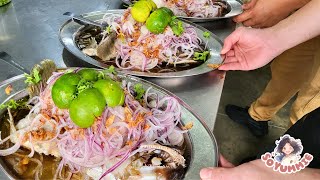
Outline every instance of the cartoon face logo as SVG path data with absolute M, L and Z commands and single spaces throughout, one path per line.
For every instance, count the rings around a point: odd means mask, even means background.
M 312 155 L 308 153 L 305 153 L 301 159 L 302 150 L 303 152 L 303 147 L 300 139 L 296 139 L 287 134 L 281 137 L 280 138 L 280 139 L 275 142 L 276 146 L 273 152 L 272 153 L 268 152 L 267 152 L 261 156 L 261 160 L 264 162 L 267 167 L 271 168 L 275 171 L 282 173 L 287 173 L 289 174 L 298 172 L 303 169 L 307 167 L 313 159 Z
M 294 150 L 294 149 L 290 143 L 286 143 L 284 147 L 282 148 L 282 152 L 286 155 L 290 155 Z
M 285 135 L 280 138 L 281 139 L 276 141 L 276 146 L 273 153 L 274 156 L 276 161 L 280 162 L 283 165 L 289 165 L 297 163 L 300 160 L 301 156 L 300 156 L 303 150 L 303 147 L 300 139 L 295 139 L 289 135 Z

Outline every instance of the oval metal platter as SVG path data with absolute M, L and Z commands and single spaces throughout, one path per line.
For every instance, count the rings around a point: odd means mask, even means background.
M 182 116 L 181 117 L 182 123 L 185 124 L 189 122 L 193 122 L 193 127 L 190 129 L 185 138 L 186 140 L 187 149 L 190 149 L 190 152 L 186 158 L 188 163 L 188 165 L 185 176 L 185 179 L 199 179 L 199 173 L 202 168 L 207 167 L 214 167 L 218 166 L 218 148 L 216 140 L 214 136 L 210 130 L 201 118 L 195 113 L 191 109 L 188 105 L 179 98 L 172 93 L 154 84 L 143 79 L 128 75 L 121 74 L 117 75 L 123 80 L 133 83 L 133 84 L 138 83 L 142 84 L 145 88 L 152 87 L 153 92 L 161 96 L 171 96 L 177 99 L 181 107 Z M 5 88 L 9 85 L 13 86 L 13 90 L 9 96 L 4 93 L 0 93 L 0 104 L 4 103 L 12 99 L 16 100 L 27 96 L 26 88 L 25 79 L 24 75 L 19 75 L 4 81 L 0 83 L 0 92 L 4 92 Z M 4 158 L 0 157 L 0 164 L 2 169 L 9 179 L 20 179 L 15 174 L 13 169 L 5 164 Z M 0 114 L 4 114 L 4 110 L 0 110 Z M 1 173 L 0 171 L 0 177 L 3 177 Z
M 215 69 L 208 67 L 208 64 L 214 64 L 219 65 L 223 63 L 223 61 L 220 55 L 220 52 L 222 48 L 222 42 L 217 36 L 212 33 L 209 33 L 212 35 L 207 39 L 203 38 L 203 33 L 210 31 L 200 26 L 183 19 L 181 19 L 184 23 L 195 27 L 197 33 L 199 38 L 203 39 L 203 42 L 207 42 L 207 47 L 210 52 L 210 56 L 208 60 L 202 64 L 198 66 L 191 69 L 180 71 L 174 72 L 160 73 L 144 72 L 138 71 L 122 70 L 118 68 L 117 71 L 127 74 L 144 77 L 157 77 L 161 78 L 180 77 L 190 76 L 197 75 L 209 72 Z M 78 47 L 75 42 L 75 38 L 77 33 L 84 27 L 74 22 L 70 19 L 64 23 L 60 29 L 59 37 L 61 42 L 67 50 L 82 60 L 96 67 L 103 68 L 107 68 L 108 65 L 98 61 L 91 57 L 84 54 Z M 96 21 L 100 21 L 104 15 L 110 14 L 122 14 L 125 10 L 109 10 L 105 11 L 94 12 L 81 15 L 91 20 Z
M 240 14 L 243 12 L 242 7 L 243 2 L 240 0 L 224 0 L 227 4 L 227 11 L 225 15 L 218 17 L 199 18 L 195 17 L 179 16 L 178 17 L 194 22 L 205 22 L 218 20 L 222 19 L 231 18 Z M 123 0 L 124 3 L 128 5 L 131 5 L 132 3 L 132 1 L 130 0 Z

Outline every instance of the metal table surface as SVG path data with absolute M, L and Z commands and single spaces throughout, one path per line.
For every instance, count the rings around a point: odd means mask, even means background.
M 28 69 L 32 68 L 34 64 L 39 62 L 45 58 L 53 59 L 59 67 L 74 66 L 90 66 L 82 62 L 66 50 L 61 45 L 58 38 L 58 31 L 60 27 L 68 18 L 62 15 L 64 12 L 69 11 L 79 14 L 108 9 L 117 9 L 121 7 L 121 0 L 93 0 L 89 1 L 77 0 L 47 0 L 43 1 L 35 0 L 14 0 L 9 4 L 0 8 L 0 51 L 4 51 L 8 53 L 19 63 Z M 203 118 L 211 130 L 213 130 L 215 120 L 224 83 L 225 73 L 220 71 L 213 71 L 206 74 L 191 77 L 163 79 L 145 78 L 169 90 L 178 96 L 193 108 L 194 111 Z M 210 30 L 220 38 L 223 39 L 234 30 L 235 24 L 230 20 L 222 20 L 213 22 L 201 23 L 201 25 Z M 0 81 L 21 73 L 20 71 L 9 65 L 1 61 L 0 64 Z M 0 172 L 0 180 L 4 177 Z

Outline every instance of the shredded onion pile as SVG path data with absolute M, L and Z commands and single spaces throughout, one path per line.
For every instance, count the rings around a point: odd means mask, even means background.
M 171 9 L 173 11 L 175 15 L 182 16 L 193 17 L 204 18 L 215 17 L 219 16 L 219 9 L 222 7 L 215 3 L 216 0 L 177 0 L 173 1 L 169 0 L 152 0 L 156 3 L 157 7 L 167 7 Z
M 132 18 L 129 7 L 122 16 L 106 14 L 102 19 L 111 25 L 111 29 L 117 33 L 116 50 L 118 55 L 116 59 L 117 66 L 122 69 L 137 69 L 143 71 L 148 71 L 163 63 L 172 65 L 175 67 L 177 64 L 188 63 L 192 60 L 193 55 L 195 51 L 200 52 L 205 50 L 199 45 L 203 42 L 197 35 L 195 28 L 191 26 L 185 26 L 183 34 L 179 36 L 175 36 L 169 25 L 162 34 L 154 34 L 149 32 L 144 24 L 137 22 Z

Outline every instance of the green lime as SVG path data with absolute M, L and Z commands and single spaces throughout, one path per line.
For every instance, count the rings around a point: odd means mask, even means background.
M 76 86 L 60 86 L 56 84 L 55 84 L 52 89 L 52 98 L 56 106 L 61 109 L 65 109 L 69 108 L 71 102 L 73 101 L 75 92 L 76 92 Z
M 157 5 L 151 0 L 146 0 L 149 2 L 150 5 L 151 3 L 152 9 L 153 10 L 157 9 Z
M 173 11 L 166 7 L 163 7 L 159 8 L 159 10 L 164 11 L 170 16 L 169 20 L 168 18 L 167 20 L 171 21 L 171 17 L 174 16 L 174 15 Z
M 81 92 L 76 99 L 71 102 L 69 110 L 70 116 L 73 122 L 78 126 L 82 128 L 87 128 L 91 126 L 93 124 L 96 117 L 100 116 L 103 112 L 106 105 L 106 102 L 103 96 L 97 89 L 93 88 L 89 88 Z
M 69 108 L 71 102 L 73 101 L 75 92 L 76 92 L 76 87 L 81 78 L 80 77 L 80 76 L 74 73 L 69 73 L 61 76 L 54 84 L 51 92 L 52 98 L 56 106 L 61 109 L 65 109 Z
M 135 3 L 131 9 L 131 14 L 134 20 L 135 20 L 142 23 L 146 21 L 148 18 L 150 14 L 151 10 L 148 5 L 149 3 L 146 1 L 139 1 Z
M 96 81 L 98 78 L 98 71 L 97 71 L 93 69 L 92 69 L 84 68 L 86 69 L 82 69 L 76 73 L 78 74 L 84 79 L 88 81 Z
M 151 12 L 152 11 L 154 10 L 157 9 L 157 5 L 151 0 L 141 0 L 139 1 L 143 1 L 147 2 L 147 5 Z
M 118 106 L 122 106 L 124 102 L 125 96 L 124 92 L 122 88 L 117 81 L 101 79 L 94 83 L 93 87 L 97 89 L 101 92 L 105 99 L 107 104 L 107 106 L 112 107 Z
M 63 75 L 54 83 L 57 84 L 73 85 L 78 85 L 79 82 L 81 78 L 78 74 L 74 73 L 68 73 Z
M 149 31 L 155 34 L 163 33 L 164 32 L 166 27 L 168 26 L 171 21 L 173 13 L 172 12 L 170 9 L 162 7 L 163 8 L 160 8 L 151 13 L 151 14 L 147 20 L 146 22 L 146 26 Z

